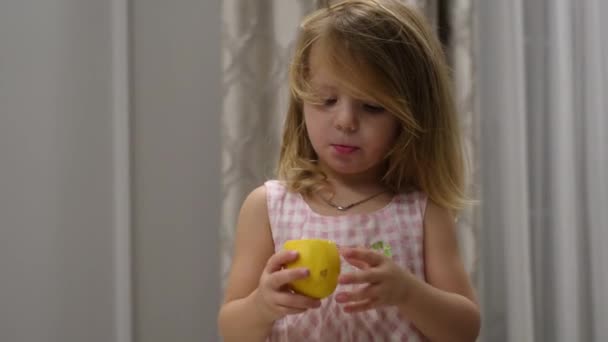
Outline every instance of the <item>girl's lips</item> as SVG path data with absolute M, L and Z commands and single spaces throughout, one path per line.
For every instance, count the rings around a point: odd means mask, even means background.
M 349 154 L 354 152 L 359 149 L 358 147 L 346 145 L 333 144 L 332 146 L 336 152 L 340 153 L 341 154 Z

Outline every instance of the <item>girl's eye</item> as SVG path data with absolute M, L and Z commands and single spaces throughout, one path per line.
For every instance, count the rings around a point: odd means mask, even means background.
M 381 113 L 385 111 L 386 110 L 382 107 L 377 105 L 368 104 L 364 104 L 363 106 L 366 111 L 370 113 Z
M 323 105 L 328 106 L 330 106 L 336 103 L 337 101 L 337 99 L 333 98 L 328 98 L 323 101 Z

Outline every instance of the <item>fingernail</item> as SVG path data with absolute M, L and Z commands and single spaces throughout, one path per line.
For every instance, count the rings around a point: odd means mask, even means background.
M 303 269 L 302 271 L 302 275 L 304 276 L 308 276 L 310 273 L 311 272 L 307 269 Z

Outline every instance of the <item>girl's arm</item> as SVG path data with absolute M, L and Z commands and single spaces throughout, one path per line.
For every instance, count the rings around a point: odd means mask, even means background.
M 399 306 L 400 312 L 413 322 L 416 327 L 428 338 L 432 341 L 475 341 L 479 333 L 480 327 L 480 314 L 474 292 L 460 258 L 454 220 L 449 211 L 438 206 L 429 199 L 424 220 L 424 251 L 426 283 L 409 274 L 412 279 L 408 282 L 410 287 L 406 301 Z
M 255 294 L 262 273 L 267 261 L 274 254 L 274 245 L 271 234 L 266 201 L 266 189 L 262 186 L 252 192 L 244 202 L 239 216 L 235 240 L 234 252 L 231 269 L 226 288 L 224 302 L 220 310 L 218 320 L 220 333 L 224 338 L 224 342 L 237 341 L 265 341 L 271 330 L 273 321 L 269 316 L 260 310 L 256 302 L 257 298 Z

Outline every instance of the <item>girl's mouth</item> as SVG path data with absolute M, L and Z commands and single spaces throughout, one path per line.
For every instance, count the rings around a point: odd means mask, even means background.
M 332 144 L 332 146 L 336 152 L 337 152 L 340 154 L 349 154 L 354 152 L 359 149 L 358 147 L 354 146 L 344 145 L 336 144 Z

